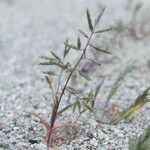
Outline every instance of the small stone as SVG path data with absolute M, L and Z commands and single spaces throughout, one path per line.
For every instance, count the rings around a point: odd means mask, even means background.
M 3 129 L 3 131 L 2 129 L 3 133 L 7 134 L 11 132 L 11 130 L 9 129 Z
M 37 142 L 39 141 L 30 139 L 28 142 L 32 144 L 34 144 L 39 143 Z
M 13 141 L 12 144 L 15 145 L 16 145 L 17 142 Z
M 47 148 L 47 146 L 45 144 L 41 143 L 39 145 L 40 150 L 43 150 Z
M 34 131 L 34 128 L 33 127 L 29 127 L 28 131 L 29 130 L 30 131 Z
M 98 142 L 94 137 L 90 142 L 90 144 L 96 147 L 98 146 Z
M 87 132 L 87 138 L 88 136 L 91 140 L 93 138 L 93 134 L 91 132 Z

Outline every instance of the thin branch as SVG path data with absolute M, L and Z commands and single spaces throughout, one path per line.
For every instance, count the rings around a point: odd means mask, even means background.
M 57 115 L 58 109 L 63 96 L 65 92 L 67 86 L 70 80 L 72 75 L 77 67 L 79 65 L 83 58 L 90 43 L 92 37 L 94 33 L 94 30 L 96 25 L 95 25 L 92 32 L 91 33 L 91 34 L 88 40 L 86 45 L 85 46 L 85 47 L 81 56 L 75 65 L 74 64 L 73 70 L 69 75 L 63 89 L 62 90 L 61 94 L 58 100 L 58 102 L 53 110 L 52 115 L 50 120 L 51 126 L 51 128 L 53 128 Z

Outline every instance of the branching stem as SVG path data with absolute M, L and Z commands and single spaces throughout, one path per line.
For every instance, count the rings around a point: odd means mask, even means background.
M 59 107 L 61 101 L 66 89 L 68 84 L 70 80 L 72 75 L 80 63 L 84 57 L 86 53 L 86 51 L 91 41 L 92 37 L 94 33 L 94 28 L 95 30 L 96 24 L 91 32 L 90 36 L 86 44 L 84 50 L 83 48 L 83 52 L 76 64 L 74 66 L 66 81 L 66 82 L 63 88 L 59 98 L 53 109 L 52 114 L 50 120 L 50 129 L 48 131 L 46 141 L 48 145 L 51 139 L 51 137 L 53 130 L 54 125 L 56 120 Z

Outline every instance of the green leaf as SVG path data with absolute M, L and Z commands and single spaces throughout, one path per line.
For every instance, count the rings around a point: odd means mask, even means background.
M 53 90 L 52 83 L 49 77 L 47 76 L 45 76 L 45 78 L 48 84 L 50 89 Z
M 56 76 L 56 74 L 51 71 L 46 71 L 48 72 L 43 72 L 44 74 L 48 75 L 52 76 L 50 75 Z
M 79 74 L 87 80 L 91 80 L 91 78 L 85 73 L 79 70 L 78 69 Z
M 77 48 L 80 49 L 81 48 L 81 44 L 80 37 L 78 37 L 77 42 Z
M 90 30 L 93 31 L 93 27 L 90 14 L 88 8 L 86 12 L 87 16 L 88 24 Z
M 78 30 L 80 34 L 82 34 L 85 38 L 89 39 L 88 35 L 86 33 L 79 29 L 80 30 Z
M 133 11 L 133 21 L 140 10 L 142 6 L 141 3 L 138 3 L 135 7 Z
M 114 96 L 118 89 L 120 85 L 121 84 L 114 84 L 111 89 L 107 97 L 107 101 L 108 101 Z
M 71 48 L 75 50 L 79 50 L 77 47 L 71 44 L 69 45 L 70 47 Z
M 66 45 L 71 49 L 79 50 L 77 47 L 71 44 Z
M 132 116 L 135 111 L 136 113 L 136 111 L 147 103 L 150 102 L 150 95 L 149 90 L 150 92 L 150 87 L 149 87 L 145 90 L 144 91 L 144 92 L 135 99 L 134 103 L 131 104 L 128 108 L 121 112 L 119 117 L 115 120 L 114 119 L 113 123 L 117 123 L 121 120 L 123 119 L 127 119 Z
M 73 106 L 73 114 L 75 112 L 77 105 L 76 101 Z
M 55 57 L 53 58 L 55 58 L 59 61 L 61 62 L 61 58 L 58 56 L 53 52 L 50 53 Z
M 57 113 L 57 116 L 59 116 L 66 111 L 73 106 L 74 106 L 74 102 L 73 104 L 70 104 L 66 106 Z
M 39 63 L 39 65 L 53 65 L 53 63 L 49 62 L 43 62 Z
M 97 25 L 101 19 L 104 12 L 106 8 L 106 5 L 102 10 L 102 12 L 100 13 L 95 21 L 95 25 Z
M 123 81 L 123 80 L 127 74 L 131 72 L 135 67 L 134 68 L 133 64 L 126 66 L 124 70 L 120 72 L 117 78 L 117 79 L 111 89 L 107 97 L 107 102 L 114 96 L 118 89 L 120 85 L 120 82 Z
M 112 31 L 112 28 L 108 28 L 108 29 L 99 30 L 94 32 L 95 33 L 100 33 Z
M 67 87 L 66 89 L 71 93 L 73 94 L 77 94 L 81 93 L 81 91 L 77 89 L 75 89 L 71 87 Z
M 150 97 L 149 90 L 150 92 L 150 87 L 148 87 L 143 93 L 136 98 L 135 103 L 136 104 L 141 104 L 139 103 L 143 102 L 149 98 L 150 99 L 149 95 Z
M 104 78 L 101 83 L 97 86 L 95 90 L 94 96 L 95 100 L 104 82 Z
M 70 48 L 68 45 L 68 40 L 69 42 L 68 38 L 65 43 L 63 44 L 65 44 L 64 53 L 64 59 L 69 52 Z
M 69 66 L 63 64 L 63 63 L 55 61 L 49 61 L 47 62 L 41 62 L 40 65 L 55 65 L 64 70 Z
M 93 44 L 89 44 L 89 46 L 91 46 L 93 48 L 97 51 L 99 51 L 104 53 L 111 54 L 111 52 L 107 50 L 104 50 L 92 45 Z
M 133 63 L 130 65 L 126 66 L 124 70 L 121 72 L 120 73 L 115 83 L 116 84 L 117 84 L 124 79 L 124 77 L 129 73 L 133 71 L 131 70 L 135 69 L 135 66 L 133 64 Z
M 87 104 L 86 102 L 82 101 L 82 102 L 87 109 L 91 112 L 94 112 L 94 109 Z
M 92 91 L 91 96 L 91 107 L 94 108 L 96 99 L 101 87 L 103 83 L 103 81 L 101 84 L 96 87 L 94 91 Z
M 50 76 L 45 76 L 47 82 L 51 91 L 51 92 L 53 99 L 54 105 L 57 103 L 58 99 L 57 95 L 55 94 L 54 89 L 52 83 L 51 79 L 50 81 Z
M 81 110 L 81 104 L 79 100 L 77 100 L 76 103 L 80 113 Z
M 50 60 L 51 61 L 52 60 L 56 60 L 54 59 L 46 56 L 42 56 L 40 57 L 41 59 Z
M 129 150 L 150 150 L 150 126 L 148 126 L 141 135 L 136 137 L 137 138 L 129 139 Z
M 68 68 L 64 71 L 67 73 L 72 73 L 76 70 L 72 68 Z
M 94 99 L 94 91 L 92 89 L 88 94 L 88 96 L 86 102 L 87 103 L 88 103 L 92 100 Z

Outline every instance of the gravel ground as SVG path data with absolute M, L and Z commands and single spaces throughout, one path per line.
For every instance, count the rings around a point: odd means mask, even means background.
M 41 73 L 41 69 L 38 65 L 40 56 L 46 54 L 48 50 L 55 48 L 59 49 L 67 36 L 72 40 L 73 40 L 77 34 L 76 29 L 80 28 L 84 30 L 86 22 L 84 14 L 86 8 L 90 8 L 92 12 L 92 17 L 96 13 L 100 6 L 99 1 L 95 0 L 90 1 L 86 0 L 63 0 L 59 1 L 51 0 L 1 0 L 0 5 L 0 86 L 0 143 L 5 143 L 9 145 L 9 150 L 46 150 L 43 138 L 45 132 L 41 124 L 27 112 L 32 112 L 48 118 L 49 114 L 49 102 L 44 99 L 43 96 L 47 91 L 47 87 Z M 128 76 L 118 91 L 118 94 L 113 98 L 112 103 L 117 103 L 118 107 L 121 109 L 130 104 L 146 87 L 150 86 L 150 68 L 147 63 L 150 58 L 150 52 L 149 37 L 146 37 L 141 40 L 136 40 L 130 37 L 125 37 L 122 42 L 122 47 L 115 47 L 113 56 L 106 58 L 111 60 L 117 57 L 117 60 L 107 64 L 103 63 L 101 69 L 96 73 L 100 76 L 108 76 L 101 93 L 99 95 L 101 98 L 101 103 L 97 102 L 97 110 L 100 115 L 101 104 L 105 102 L 107 92 L 113 83 L 122 67 L 136 59 L 136 68 L 133 73 Z M 150 104 L 148 104 L 135 114 L 131 122 L 124 121 L 115 126 L 110 125 L 98 124 L 91 115 L 88 120 L 86 120 L 87 116 L 82 117 L 83 120 L 78 121 L 77 126 L 78 133 L 76 138 L 67 145 L 65 143 L 55 149 L 78 150 L 78 149 L 101 150 L 128 150 L 128 139 L 133 136 L 142 132 L 144 128 L 150 125 Z M 114 0 L 114 2 L 107 2 L 107 9 L 104 17 L 102 26 L 108 26 L 112 24 L 115 19 L 122 18 L 126 22 L 131 18 L 131 12 L 126 10 L 127 5 L 126 1 Z M 143 0 L 143 10 L 148 8 L 150 2 L 147 0 Z M 150 13 L 148 10 L 146 14 Z

